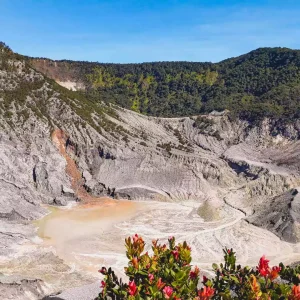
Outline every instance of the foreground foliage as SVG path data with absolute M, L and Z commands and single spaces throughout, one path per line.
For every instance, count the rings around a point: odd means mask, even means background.
M 210 280 L 203 275 L 201 283 L 199 267 L 191 265 L 191 249 L 186 242 L 176 245 L 174 236 L 168 239 L 168 246 L 159 244 L 157 239 L 152 242 L 153 256 L 144 251 L 145 243 L 140 236 L 134 234 L 133 238 L 128 237 L 125 241 L 126 247 L 126 254 L 129 260 L 128 267 L 124 268 L 130 282 L 125 283 L 117 277 L 112 269 L 103 267 L 99 272 L 104 275 L 104 279 L 101 283 L 101 291 L 97 299 L 163 299 L 178 300 L 189 299 L 198 300 L 221 299 L 251 299 L 255 300 L 276 299 L 300 300 L 300 267 L 286 267 L 282 264 L 273 267 L 269 267 L 269 260 L 262 256 L 256 268 L 243 267 L 236 264 L 236 255 L 233 249 L 224 249 L 224 262 L 219 265 L 213 264 L 214 275 Z

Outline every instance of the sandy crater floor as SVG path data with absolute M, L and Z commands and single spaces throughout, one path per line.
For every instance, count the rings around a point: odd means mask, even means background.
M 199 202 L 187 202 L 183 204 L 156 202 L 145 202 L 119 201 L 78 205 L 66 208 L 53 208 L 51 213 L 37 222 L 39 237 L 44 240 L 40 247 L 52 247 L 58 256 L 76 269 L 85 271 L 96 276 L 98 270 L 102 265 L 111 266 L 121 275 L 127 262 L 125 254 L 124 238 L 137 233 L 143 237 L 147 244 L 146 248 L 150 249 L 152 239 L 158 238 L 164 243 L 169 236 L 175 236 L 178 241 L 186 240 L 192 247 L 193 263 L 198 265 L 203 269 L 209 270 L 212 263 L 222 261 L 222 247 L 232 247 L 238 252 L 238 261 L 243 264 L 256 265 L 259 258 L 264 254 L 275 264 L 280 262 L 289 263 L 300 259 L 300 244 L 291 244 L 284 242 L 268 231 L 261 229 L 249 224 L 243 220 L 244 214 L 226 205 L 218 209 L 215 220 L 207 221 L 203 217 L 203 213 L 199 207 Z

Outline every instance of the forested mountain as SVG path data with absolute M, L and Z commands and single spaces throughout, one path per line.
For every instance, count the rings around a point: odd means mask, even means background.
M 220 111 L 227 109 L 235 116 L 250 120 L 259 119 L 266 116 L 277 118 L 292 119 L 300 117 L 300 51 L 283 48 L 261 48 L 244 55 L 217 63 L 177 62 L 159 62 L 135 64 L 110 64 L 69 61 L 53 61 L 45 59 L 30 59 L 34 67 L 59 81 L 70 80 L 84 83 L 86 94 L 98 101 L 110 102 L 148 115 L 169 117 L 202 114 L 215 110 Z

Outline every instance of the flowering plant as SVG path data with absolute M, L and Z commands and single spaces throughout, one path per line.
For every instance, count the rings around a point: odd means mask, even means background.
M 300 286 L 298 285 L 300 282 L 300 267 L 296 268 L 286 267 L 282 264 L 271 267 L 269 265 L 269 261 L 262 255 L 256 268 L 243 267 L 240 265 L 236 265 L 236 255 L 233 249 L 228 249 L 226 248 L 223 250 L 224 254 L 224 262 L 219 265 L 213 264 L 215 275 L 210 279 L 205 278 L 203 282 L 205 286 L 212 287 L 215 292 L 212 299 L 241 299 L 264 300 L 278 299 L 279 300 L 287 299 L 292 300 L 300 300 Z
M 160 245 L 156 239 L 152 243 L 153 256 L 144 251 L 145 243 L 141 237 L 136 234 L 132 237 L 125 238 L 126 254 L 129 261 L 124 273 L 128 276 L 128 284 L 121 281 L 111 269 L 102 268 L 99 272 L 106 276 L 101 283 L 102 290 L 96 300 L 111 299 L 126 299 L 130 300 L 151 299 L 159 299 L 182 300 L 187 299 L 198 300 L 221 299 L 251 299 L 255 300 L 276 299 L 300 300 L 300 267 L 294 268 L 286 267 L 282 264 L 271 268 L 267 259 L 263 255 L 256 268 L 242 267 L 236 264 L 236 256 L 233 249 L 224 249 L 224 262 L 219 265 L 213 264 L 215 275 L 210 279 L 203 276 L 201 283 L 199 277 L 200 271 L 198 267 L 191 265 L 191 249 L 186 242 L 176 245 L 174 237 L 169 238 L 168 244 Z

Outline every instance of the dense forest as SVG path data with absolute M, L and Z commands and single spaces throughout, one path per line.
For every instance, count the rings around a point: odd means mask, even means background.
M 147 115 L 168 117 L 204 114 L 215 110 L 220 111 L 228 109 L 231 115 L 250 120 L 256 120 L 266 116 L 290 120 L 300 117 L 300 51 L 283 48 L 260 48 L 242 56 L 228 59 L 218 63 L 174 62 L 159 62 L 135 64 L 110 64 L 68 61 L 48 61 L 47 68 L 58 67 L 59 72 L 58 76 L 71 77 L 75 80 L 85 82 L 87 96 L 98 101 L 102 101 L 119 105 Z M 37 66 L 36 62 L 42 59 L 31 59 L 32 65 Z

